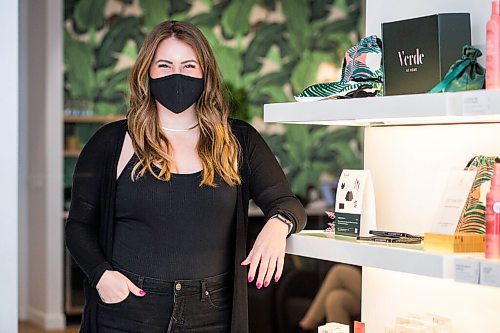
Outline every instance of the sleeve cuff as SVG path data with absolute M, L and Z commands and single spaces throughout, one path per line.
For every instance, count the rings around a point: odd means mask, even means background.
M 111 265 L 108 261 L 105 261 L 100 264 L 94 268 L 92 273 L 90 274 L 89 279 L 90 285 L 94 288 L 95 288 L 101 277 L 103 275 L 106 270 L 113 270 L 112 266 Z
M 278 209 L 270 213 L 270 215 L 271 217 L 277 214 L 280 214 L 287 218 L 292 224 L 292 228 L 291 229 L 287 235 L 287 238 L 292 234 L 296 232 L 297 228 L 297 224 L 296 221 L 295 216 L 291 213 L 282 209 Z M 266 219 L 269 220 L 269 219 L 270 218 Z

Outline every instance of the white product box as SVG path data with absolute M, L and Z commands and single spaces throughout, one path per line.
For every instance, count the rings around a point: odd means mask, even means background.
M 349 325 L 346 325 L 338 323 L 328 323 L 324 325 L 319 327 L 318 328 L 318 333 L 349 333 Z
M 475 284 L 479 284 L 480 268 L 480 264 L 478 260 L 473 258 L 456 258 L 454 261 L 454 280 L 457 282 L 461 282 Z
M 500 287 L 500 262 L 491 260 L 482 260 L 480 266 L 481 266 L 480 277 L 480 284 L 489 286 Z

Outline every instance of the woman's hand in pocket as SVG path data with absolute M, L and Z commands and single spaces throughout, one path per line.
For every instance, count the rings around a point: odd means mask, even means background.
M 143 297 L 146 293 L 129 280 L 127 277 L 120 272 L 111 270 L 106 270 L 101 277 L 97 283 L 96 288 L 102 301 L 109 304 L 118 303 L 126 299 L 131 291 L 136 296 Z

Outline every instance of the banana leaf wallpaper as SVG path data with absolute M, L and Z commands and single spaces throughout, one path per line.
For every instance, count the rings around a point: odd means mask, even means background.
M 161 1 L 157 0 L 66 0 L 64 12 L 65 115 L 78 110 L 79 114 L 105 115 L 126 113 L 128 90 L 127 76 L 145 36 L 159 22 L 168 19 L 189 21 L 198 26 L 206 36 L 214 50 L 232 106 L 232 116 L 249 121 L 261 132 L 280 162 L 296 194 L 305 199 L 309 187 L 318 187 L 321 177 L 337 178 L 343 168 L 361 168 L 362 139 L 359 128 L 300 125 L 266 124 L 262 120 L 264 103 L 293 101 L 293 96 L 312 83 L 339 80 L 344 52 L 359 41 L 362 22 L 361 13 L 361 0 L 232 0 Z M 77 133 L 83 143 L 95 131 L 96 127 L 79 124 L 67 126 L 66 135 Z M 65 173 L 65 185 L 70 187 L 72 170 L 76 158 L 66 158 Z

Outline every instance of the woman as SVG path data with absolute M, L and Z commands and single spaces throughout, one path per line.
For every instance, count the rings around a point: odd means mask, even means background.
M 84 285 L 86 302 L 83 315 L 81 332 L 214 332 L 248 332 L 247 282 L 255 282 L 258 289 L 280 279 L 282 273 L 286 237 L 291 233 L 300 231 L 306 223 L 305 210 L 292 192 L 283 172 L 271 151 L 257 131 L 244 121 L 229 118 L 229 110 L 222 96 L 221 80 L 212 50 L 202 33 L 192 24 L 168 20 L 156 26 L 144 41 L 130 76 L 130 107 L 126 120 L 114 122 L 101 127 L 86 144 L 79 157 L 73 178 L 72 199 L 65 230 L 66 244 L 71 254 L 86 275 Z M 268 219 L 247 256 L 246 233 L 249 199 L 253 199 Z

